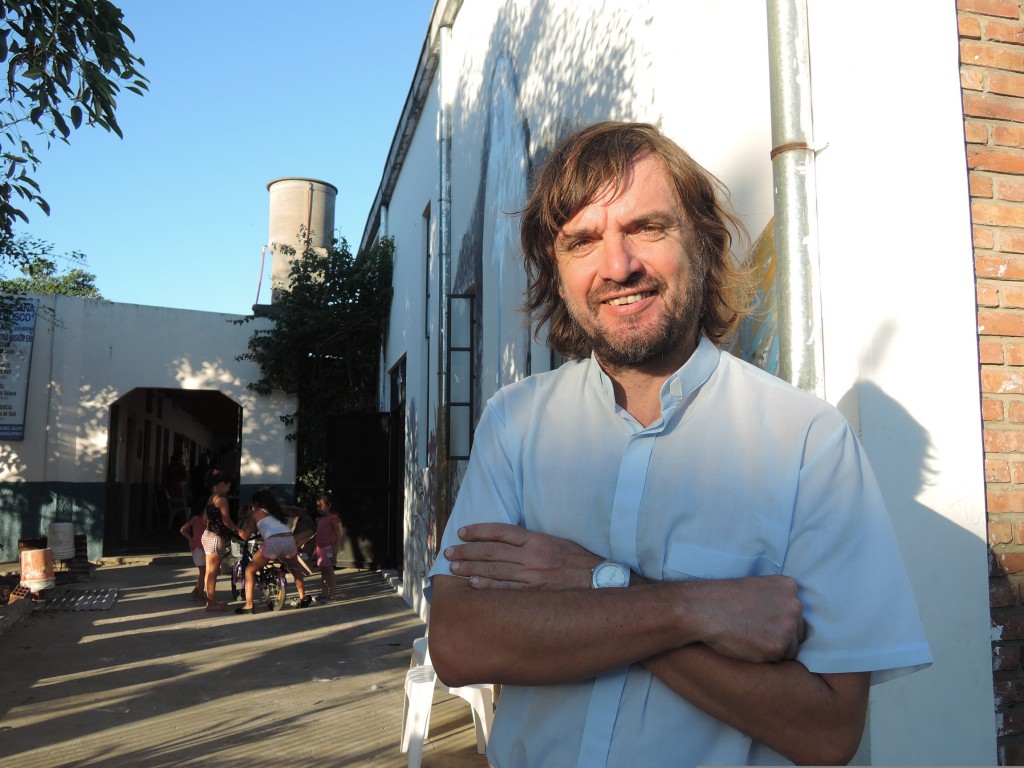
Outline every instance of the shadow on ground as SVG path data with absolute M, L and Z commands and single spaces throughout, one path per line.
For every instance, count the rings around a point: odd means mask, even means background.
M 208 613 L 187 598 L 196 572 L 185 558 L 157 558 L 148 563 L 98 568 L 83 588 L 118 588 L 118 598 L 108 610 L 78 612 L 38 609 L 0 637 L 4 670 L 0 684 L 0 762 L 6 766 L 226 766 L 246 762 L 310 760 L 340 766 L 406 766 L 407 760 L 399 751 L 404 681 L 413 640 L 424 632 L 423 623 L 375 572 L 339 571 L 337 603 L 244 616 Z M 437 694 L 423 766 L 487 766 L 486 759 L 477 754 L 470 711 L 461 700 Z M 219 594 L 231 593 L 227 577 L 218 581 Z M 319 592 L 318 576 L 307 581 L 312 594 Z

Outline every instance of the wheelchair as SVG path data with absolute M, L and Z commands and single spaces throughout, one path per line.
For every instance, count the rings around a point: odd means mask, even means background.
M 255 573 L 254 598 L 254 605 L 261 593 L 268 608 L 273 611 L 280 611 L 284 607 L 287 588 L 286 574 L 289 572 L 283 563 L 272 560 Z M 233 599 L 245 598 L 244 583 L 245 571 L 263 539 L 257 533 L 247 541 L 241 540 L 241 556 L 231 570 L 231 591 Z

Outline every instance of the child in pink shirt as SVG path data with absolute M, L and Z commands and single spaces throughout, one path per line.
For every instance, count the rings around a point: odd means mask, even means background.
M 317 603 L 322 604 L 330 603 L 335 598 L 336 581 L 334 569 L 334 559 L 336 555 L 336 550 L 342 536 L 339 516 L 334 511 L 333 498 L 329 490 L 319 496 L 316 503 L 319 514 L 317 519 L 316 542 L 317 563 L 320 568 L 321 578 L 321 593 L 317 599 Z

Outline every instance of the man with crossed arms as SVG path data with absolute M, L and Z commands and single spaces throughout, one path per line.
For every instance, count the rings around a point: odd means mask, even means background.
M 431 577 L 430 655 L 440 679 L 452 686 L 481 682 L 504 684 L 487 755 L 496 768 L 532 766 L 673 766 L 849 762 L 863 733 L 869 685 L 930 664 L 930 654 L 879 489 L 855 435 L 835 408 L 717 349 L 747 310 L 750 291 L 730 256 L 731 233 L 743 227 L 725 205 L 725 188 L 650 124 L 600 123 L 567 137 L 550 153 L 522 215 L 521 237 L 529 280 L 527 307 L 549 328 L 548 344 L 574 361 L 503 388 L 488 402 L 477 428 L 472 456 Z

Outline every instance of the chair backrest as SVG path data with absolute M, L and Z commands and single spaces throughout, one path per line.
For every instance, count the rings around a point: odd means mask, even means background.
M 427 636 L 417 638 L 413 641 L 412 660 L 412 666 L 429 665 L 430 663 L 428 640 Z

